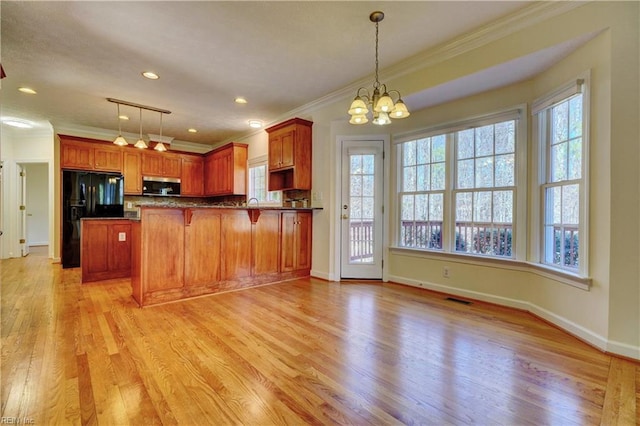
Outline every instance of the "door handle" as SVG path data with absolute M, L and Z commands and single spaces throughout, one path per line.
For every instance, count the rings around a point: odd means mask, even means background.
M 342 214 L 341 217 L 343 219 L 347 219 L 349 218 L 347 214 L 345 213 L 346 214 Z

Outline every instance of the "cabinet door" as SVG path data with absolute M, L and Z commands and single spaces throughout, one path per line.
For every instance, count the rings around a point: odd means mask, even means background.
M 182 159 L 179 155 L 171 154 L 164 154 L 162 157 L 162 176 L 166 177 L 170 177 L 181 178 Z
M 143 287 L 148 292 L 178 288 L 183 287 L 184 279 L 184 210 L 170 209 L 148 209 L 143 211 L 141 221 L 145 223 L 143 229 L 147 229 L 142 236 L 141 246 L 143 251 L 140 262 L 143 267 L 142 275 L 143 279 Z
M 285 272 L 303 269 L 309 269 L 311 264 L 311 239 L 312 233 L 311 212 L 283 212 L 281 221 L 282 225 L 281 240 L 281 271 Z
M 280 134 L 269 135 L 268 148 L 268 165 L 269 170 L 281 168 L 282 158 L 282 139 Z
M 233 194 L 233 149 L 225 149 L 214 154 L 214 166 L 216 173 L 215 194 Z
M 254 275 L 266 274 L 279 272 L 280 260 L 280 213 L 276 211 L 263 210 L 260 215 L 257 221 L 253 226 L 253 234 L 255 243 L 254 250 Z
M 94 167 L 96 170 L 107 171 L 111 171 L 122 172 L 122 160 L 123 162 L 122 152 L 119 148 L 95 147 L 94 154 Z
M 221 245 L 221 215 L 213 210 L 196 209 L 192 211 L 192 215 L 190 221 L 185 227 L 185 285 L 196 286 L 208 285 L 220 281 L 221 269 L 220 249 Z
M 297 223 L 295 241 L 296 265 L 296 269 L 311 269 L 312 238 L 312 216 L 311 212 L 298 212 L 296 215 L 296 219 Z
M 61 151 L 61 168 L 66 168 L 88 170 L 92 170 L 94 167 L 94 149 L 89 144 L 73 143 L 68 143 L 62 140 Z
M 291 167 L 295 165 L 295 151 L 294 153 L 295 145 L 295 131 L 293 129 L 282 134 L 281 139 L 281 167 Z
M 212 154 L 204 158 L 204 186 L 204 195 L 213 195 L 215 190 L 215 182 L 216 176 L 215 171 L 214 158 Z
M 230 280 L 235 280 L 251 276 L 251 267 L 252 225 L 246 211 L 239 210 L 236 212 L 223 214 L 221 227 L 222 231 L 221 246 L 221 257 L 222 261 L 221 278 L 223 281 Z
M 100 279 L 100 276 L 107 273 L 109 269 L 108 264 L 108 243 L 109 233 L 108 224 L 101 222 L 90 223 L 92 221 L 82 221 L 82 241 L 81 256 L 82 282 L 94 281 Z
M 184 195 L 199 196 L 203 195 L 204 162 L 203 157 L 184 156 L 182 159 L 181 186 L 181 194 Z
M 127 195 L 142 195 L 142 183 L 141 160 L 141 154 L 138 152 L 124 152 L 123 155 L 124 183 L 124 193 Z
M 142 157 L 141 168 L 143 176 L 163 176 L 163 160 L 162 155 L 153 153 L 143 152 Z

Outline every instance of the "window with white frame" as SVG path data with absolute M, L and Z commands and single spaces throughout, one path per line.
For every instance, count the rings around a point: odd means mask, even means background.
M 281 191 L 268 191 L 268 170 L 266 160 L 262 161 L 253 161 L 249 163 L 249 171 L 248 200 L 253 198 L 257 199 L 260 205 L 281 205 Z
M 541 263 L 554 267 L 586 275 L 586 267 L 583 263 L 586 251 L 585 243 L 586 239 L 586 196 L 587 192 L 585 174 L 586 130 L 586 97 L 583 93 L 583 79 L 559 89 L 556 93 L 534 103 L 533 110 L 538 126 L 538 140 L 540 156 L 540 201 L 542 205 L 541 223 L 540 258 Z
M 397 244 L 401 247 L 511 258 L 515 257 L 515 233 L 517 180 L 519 176 L 517 150 L 519 111 L 512 111 L 450 125 L 441 132 L 431 132 L 432 136 L 415 138 L 398 143 L 399 175 L 399 224 Z

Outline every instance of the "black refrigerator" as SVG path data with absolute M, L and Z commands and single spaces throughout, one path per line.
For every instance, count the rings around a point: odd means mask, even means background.
M 62 186 L 62 248 L 61 259 L 63 268 L 80 267 L 80 219 L 84 217 L 124 217 L 124 182 L 122 174 L 97 173 L 78 171 L 68 171 L 63 171 Z

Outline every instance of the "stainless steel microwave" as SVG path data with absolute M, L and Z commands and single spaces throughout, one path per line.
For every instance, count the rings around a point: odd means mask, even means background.
M 181 181 L 179 178 L 159 177 L 143 176 L 143 195 L 166 196 L 180 196 L 181 185 Z

